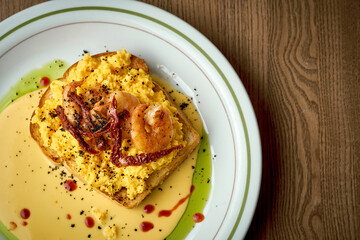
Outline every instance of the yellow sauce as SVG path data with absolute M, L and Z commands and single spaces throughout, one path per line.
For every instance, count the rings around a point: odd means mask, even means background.
M 0 155 L 1 159 L 0 166 L 0 220 L 7 229 L 11 229 L 11 222 L 15 222 L 18 227 L 10 232 L 20 239 L 105 239 L 103 232 L 106 226 L 116 226 L 117 234 L 117 239 L 163 239 L 169 235 L 175 227 L 184 212 L 187 205 L 187 201 L 174 211 L 170 217 L 158 217 L 159 211 L 171 209 L 178 201 L 189 193 L 197 154 L 197 149 L 192 154 L 175 172 L 147 198 L 137 207 L 133 209 L 126 209 L 107 199 L 96 192 L 88 190 L 85 184 L 78 181 L 76 191 L 68 192 L 64 187 L 63 182 L 73 177 L 62 167 L 56 167 L 50 164 L 35 141 L 31 138 L 29 130 L 29 120 L 44 90 L 40 90 L 26 95 L 15 101 L 0 114 Z M 200 117 L 190 103 L 184 110 L 195 128 L 200 132 L 202 127 Z M 108 213 L 102 224 L 91 212 L 96 208 Z M 141 232 L 140 225 L 144 220 L 154 224 L 154 228 L 147 232 Z M 95 225 L 92 229 L 87 227 L 84 222 L 86 216 L 94 217 Z M 20 216 L 20 211 L 24 208 L 30 209 L 31 214 L 25 221 Z M 186 101 L 186 97 L 174 91 L 172 95 L 178 102 Z M 155 211 L 149 214 L 144 212 L 144 207 L 147 203 L 155 206 Z M 25 226 L 21 225 L 24 221 L 29 223 Z M 66 218 L 69 213 L 71 219 Z

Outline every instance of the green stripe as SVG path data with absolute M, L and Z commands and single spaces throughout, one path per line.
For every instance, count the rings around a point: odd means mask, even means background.
M 7 32 L 0 37 L 0 41 L 19 29 L 31 23 L 49 16 L 55 15 L 68 12 L 88 10 L 99 10 L 108 11 L 119 12 L 140 17 L 149 20 L 158 24 L 168 29 L 177 34 L 192 45 L 206 57 L 207 59 L 217 71 L 222 78 L 226 84 L 236 104 L 242 123 L 244 127 L 244 131 L 246 143 L 247 156 L 247 173 L 245 191 L 244 196 L 238 217 L 232 230 L 228 238 L 228 239 L 232 239 L 239 224 L 242 217 L 244 211 L 249 190 L 250 181 L 251 163 L 250 149 L 249 136 L 247 127 L 243 113 L 238 100 L 235 93 L 226 77 L 219 67 L 211 57 L 197 44 L 191 39 L 183 33 L 171 26 L 159 20 L 149 16 L 129 10 L 117 8 L 110 7 L 92 6 L 87 6 L 83 7 L 76 7 L 63 9 L 54 11 L 32 18 L 17 26 Z

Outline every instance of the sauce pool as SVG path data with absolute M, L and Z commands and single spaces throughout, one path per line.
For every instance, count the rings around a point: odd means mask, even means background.
M 201 213 L 195 213 L 192 218 L 194 219 L 192 220 L 196 223 L 202 222 L 205 218 L 203 214 Z
M 75 181 L 73 180 L 66 180 L 64 184 L 65 189 L 67 189 L 69 191 L 73 191 L 77 189 L 77 185 Z
M 89 228 L 92 228 L 93 227 L 95 223 L 93 218 L 88 216 L 89 217 L 86 217 L 84 221 L 86 226 Z
M 41 86 L 45 87 L 49 85 L 51 81 L 50 80 L 48 77 L 45 76 L 41 78 L 40 83 Z
M 12 231 L 10 230 L 15 230 L 17 228 L 17 224 L 15 222 L 11 221 L 10 224 L 10 229 L 8 230 Z
M 152 213 L 155 209 L 155 207 L 153 205 L 149 204 L 144 207 L 144 212 L 148 214 Z
M 154 228 L 154 224 L 150 222 L 142 222 L 140 225 L 140 229 L 144 232 L 146 232 Z
M 50 238 L 56 238 L 56 229 L 57 229 L 67 223 L 66 227 L 71 229 L 71 231 L 63 231 L 64 238 L 74 238 L 78 239 L 82 236 L 86 237 L 90 230 L 92 239 L 101 239 L 103 231 L 94 230 L 96 223 L 93 228 L 84 227 L 82 224 L 86 216 L 80 219 L 79 225 L 76 221 L 76 226 L 81 225 L 73 229 L 77 230 L 75 232 L 70 226 L 69 221 L 67 218 L 67 214 L 71 211 L 71 216 L 84 209 L 89 210 L 91 206 L 103 206 L 104 209 L 109 209 L 109 212 L 118 211 L 117 206 L 113 208 L 113 204 L 108 203 L 102 199 L 102 197 L 87 191 L 87 189 L 81 185 L 76 186 L 75 195 L 70 195 L 74 192 L 69 192 L 59 199 L 59 196 L 52 193 L 57 193 L 57 188 L 61 182 L 63 186 L 67 179 L 74 180 L 68 175 L 64 175 L 65 178 L 56 178 L 55 176 L 60 174 L 61 169 L 57 170 L 57 169 L 49 174 L 47 171 L 48 163 L 43 161 L 32 161 L 38 159 L 43 160 L 42 157 L 37 155 L 30 151 L 31 154 L 27 154 L 24 150 L 23 153 L 20 157 L 27 164 L 32 164 L 30 169 L 40 169 L 39 171 L 35 171 L 36 175 L 33 186 L 37 186 L 44 181 L 42 179 L 51 180 L 47 185 L 47 190 L 43 191 L 37 188 L 32 189 L 33 194 L 37 199 L 41 199 L 37 201 L 37 205 L 31 205 L 32 202 L 29 202 L 30 205 L 24 204 L 29 196 L 23 193 L 28 193 L 20 187 L 28 187 L 18 177 L 14 184 L 20 186 L 16 192 L 14 187 L 9 190 L 8 186 L 14 182 L 10 182 L 0 183 L 0 190 L 4 189 L 8 190 L 9 194 L 15 194 L 19 196 L 16 204 L 19 206 L 25 206 L 29 209 L 31 209 L 31 215 L 36 214 L 36 218 L 49 219 L 49 221 L 43 221 L 41 228 L 34 227 L 35 222 L 28 222 L 32 220 L 27 220 L 29 227 L 22 227 L 23 219 L 19 219 L 17 224 L 21 226 L 16 233 L 20 236 L 19 239 L 26 239 L 27 233 L 29 232 L 34 236 L 40 236 L 45 233 Z M 182 174 L 173 179 L 169 178 L 170 183 L 165 183 L 164 192 L 156 192 L 155 199 L 157 200 L 151 200 L 154 207 L 153 213 L 146 216 L 146 220 L 154 225 L 152 229 L 156 229 L 159 223 L 164 220 L 170 223 L 175 222 L 173 225 L 175 226 L 177 221 L 179 220 L 183 212 L 182 208 L 186 203 L 186 201 L 177 208 L 168 219 L 164 219 L 158 218 L 158 211 L 162 209 L 171 209 L 180 199 L 188 194 L 191 183 L 191 177 L 193 176 L 194 166 L 198 167 L 198 164 L 195 164 L 196 154 L 194 154 L 194 158 L 190 158 L 189 163 L 185 162 L 182 164 L 187 164 L 182 171 L 176 172 L 174 174 Z M 142 214 L 145 215 L 143 208 L 139 208 L 136 214 L 130 214 L 127 217 L 126 222 L 131 226 L 126 229 L 121 229 L 121 234 L 125 235 L 129 233 L 138 234 L 147 234 L 140 229 L 140 223 L 144 221 L 145 219 L 141 219 Z M 149 229 L 148 232 L 152 237 L 155 233 L 160 235 L 159 239 L 163 239 L 171 233 L 172 229 L 169 230 L 165 227 L 155 231 L 151 231 L 151 227 L 147 227 L 151 224 L 144 224 L 144 230 Z M 18 219 L 19 215 L 19 210 L 13 213 L 6 210 L 7 204 L 1 206 L 0 217 L 5 216 L 15 216 L 4 222 L 8 222 L 13 219 Z M 27 127 L 21 128 L 20 129 L 24 133 L 21 138 L 19 137 L 18 142 L 21 143 L 25 142 L 24 137 L 28 138 L 28 120 L 23 125 Z M 123 215 L 122 211 L 111 223 L 116 224 L 118 229 L 122 226 L 124 226 L 124 222 L 118 216 L 120 215 L 124 216 L 127 212 Z M 37 92 L 30 94 L 33 96 L 18 104 L 19 105 L 24 105 L 24 109 L 31 109 L 27 106 L 27 102 L 38 96 Z M 53 208 L 58 210 L 49 212 L 43 209 L 43 202 L 49 203 L 53 203 Z M 203 191 L 204 187 L 202 186 L 198 187 L 195 181 L 196 191 L 196 195 L 192 195 L 191 198 L 199 195 L 198 193 Z M 27 141 L 22 149 L 31 145 L 31 149 L 35 149 L 35 145 L 31 141 Z M 9 161 L 7 168 L 17 169 L 16 166 Z M 6 198 L 4 195 L 0 197 L 1 203 L 8 203 Z M 31 116 L 32 111 L 28 112 L 25 117 L 17 117 L 17 119 L 24 119 L 29 116 Z M 188 215 L 192 216 L 196 212 L 201 212 L 201 207 Z M 83 198 L 78 197 L 78 194 L 92 201 L 81 201 Z M 180 234 L 187 234 L 188 230 L 180 229 Z M 187 220 L 190 224 L 194 224 L 193 220 L 190 216 Z M 206 175 L 204 180 L 202 176 L 200 181 L 204 182 L 206 188 Z M 18 115 L 11 115 L 4 111 L 4 120 L 7 115 L 14 116 Z M 181 190 L 177 189 L 177 182 L 181 182 L 180 186 Z M 196 204 L 201 205 L 202 201 L 200 197 Z M 164 208 L 165 203 L 170 204 L 169 208 Z M 11 130 L 5 132 L 12 132 L 19 131 L 19 129 Z M 10 149 L 7 144 L 2 144 L 6 149 Z M 133 229 L 137 227 L 138 231 L 134 233 Z M 28 171 L 31 178 L 33 176 L 31 171 Z M 52 201 L 46 201 L 41 200 L 48 198 Z M 67 203 L 68 195 L 72 197 Z M 192 173 L 184 174 L 184 170 Z M 12 107 L 17 107 L 16 101 Z M 190 178 L 189 182 L 182 182 Z M 59 189 L 66 193 L 65 189 Z M 176 229 L 177 233 L 179 234 L 179 229 Z M 79 218 L 74 216 L 74 220 Z M 80 183 L 75 181 L 76 185 Z M 200 196 L 204 199 L 207 197 Z M 32 104 L 32 106 L 36 106 L 36 104 Z M 10 122 L 14 120 L 12 117 Z M 177 193 L 181 193 L 180 197 Z M 165 202 L 161 200 L 165 198 Z M 55 220 L 57 216 L 59 220 Z M 24 163 L 19 164 L 24 166 Z M 206 151 L 207 154 L 210 151 Z M 27 175 L 22 177 L 28 177 Z M 71 190 L 75 190 L 72 187 Z M 10 171 L 5 171 L 6 173 Z M 54 195 L 57 197 L 52 197 Z
M 28 219 L 30 216 L 30 210 L 26 208 L 25 208 L 21 210 L 20 213 L 21 218 L 26 219 Z

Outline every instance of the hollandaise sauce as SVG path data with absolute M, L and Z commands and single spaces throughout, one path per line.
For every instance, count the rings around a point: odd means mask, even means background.
M 177 239 L 186 237 L 195 224 L 200 224 L 207 217 L 202 211 L 207 199 L 211 184 L 211 156 L 208 139 L 202 128 L 200 116 L 188 98 L 164 83 L 167 90 L 178 105 L 184 104 L 182 109 L 192 123 L 195 129 L 203 134 L 200 146 L 169 177 L 163 184 L 159 186 L 137 207 L 133 209 L 127 209 L 106 198 L 97 192 L 91 190 L 63 167 L 53 165 L 42 152 L 39 146 L 32 138 L 29 131 L 30 118 L 45 89 L 32 91 L 59 76 L 49 74 L 53 69 L 46 67 L 47 71 L 42 71 L 36 79 L 32 87 L 22 92 L 21 96 L 8 94 L 1 103 L 0 109 L 4 109 L 0 114 L 0 221 L 0 233 L 7 239 L 165 239 Z M 14 93 L 24 87 L 19 84 L 10 91 Z

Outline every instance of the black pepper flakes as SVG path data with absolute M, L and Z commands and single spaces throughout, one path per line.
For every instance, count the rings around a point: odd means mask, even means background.
M 190 104 L 187 103 L 184 103 L 180 104 L 180 109 L 183 110 Z
M 55 111 L 50 111 L 49 114 L 51 118 L 53 118 L 57 117 L 57 115 Z

